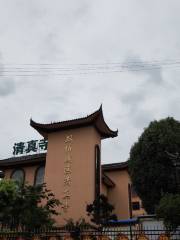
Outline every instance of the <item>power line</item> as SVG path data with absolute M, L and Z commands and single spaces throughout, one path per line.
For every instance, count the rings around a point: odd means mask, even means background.
M 161 64 L 166 63 L 164 64 L 169 63 L 179 63 L 180 61 L 180 59 L 171 59 L 167 60 L 154 60 L 148 61 L 136 60 L 124 62 L 113 62 L 109 61 L 94 63 L 9 63 L 7 62 L 2 64 L 7 65 L 95 65 L 112 64 L 154 64 L 163 63 Z
M 174 68 L 179 69 L 180 65 L 180 60 L 172 61 L 159 61 L 139 62 L 141 61 L 122 63 L 119 62 L 115 63 L 95 63 L 89 64 L 91 63 L 77 64 L 61 64 L 47 63 L 33 64 L 29 63 L 21 64 L 5 64 L 0 68 L 1 76 L 17 76 L 19 77 L 46 76 L 50 75 L 55 76 L 70 76 L 76 74 L 80 75 L 93 74 L 105 74 L 110 73 L 131 72 L 146 71 L 157 70 L 165 67 L 168 68 Z

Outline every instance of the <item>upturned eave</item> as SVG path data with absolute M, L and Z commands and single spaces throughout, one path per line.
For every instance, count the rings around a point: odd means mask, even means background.
M 112 138 L 117 136 L 118 135 L 118 131 L 114 131 L 109 128 L 104 119 L 102 108 L 102 104 L 101 106 L 98 110 L 91 114 L 86 117 L 70 120 L 59 122 L 50 123 L 46 124 L 42 123 L 38 123 L 34 121 L 31 118 L 30 123 L 30 125 L 40 133 L 43 137 L 48 138 L 48 134 L 55 132 L 62 131 L 70 129 L 80 128 L 90 126 L 94 126 L 101 136 L 102 139 L 108 138 L 112 137 Z

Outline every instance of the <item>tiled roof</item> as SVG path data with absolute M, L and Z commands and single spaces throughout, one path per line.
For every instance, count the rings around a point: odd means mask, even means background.
M 0 160 L 0 167 L 1 169 L 6 168 L 14 167 L 15 166 L 34 165 L 42 163 L 44 164 L 46 159 L 46 153 L 39 153 L 41 154 L 36 154 L 24 156 L 17 157 L 13 157 L 6 159 L 4 159 Z
M 118 163 L 107 164 L 103 164 L 102 167 L 103 171 L 106 171 L 104 172 L 109 171 L 114 171 L 119 170 L 128 169 L 128 161 L 124 162 Z
M 48 134 L 53 132 L 66 130 L 69 129 L 78 128 L 93 125 L 97 130 L 100 134 L 102 138 L 116 137 L 118 135 L 118 131 L 112 131 L 108 126 L 104 120 L 102 109 L 102 105 L 97 111 L 91 114 L 86 117 L 76 119 L 65 121 L 52 123 L 46 124 L 38 123 L 34 121 L 31 118 L 30 123 L 30 125 L 34 128 L 42 135 L 46 138 L 47 138 Z
M 106 186 L 110 188 L 115 187 L 115 183 L 109 178 L 111 177 L 108 177 L 103 171 L 102 173 L 102 181 Z
M 45 165 L 46 159 L 46 153 L 39 153 L 37 154 L 30 155 L 15 157 L 8 158 L 6 159 L 1 159 L 0 162 L 0 168 L 4 168 L 17 166 L 24 165 L 31 165 L 35 164 L 44 163 Z M 108 164 L 102 164 L 102 169 L 103 173 L 107 171 L 112 171 L 119 170 L 128 169 L 128 161 L 125 162 Z

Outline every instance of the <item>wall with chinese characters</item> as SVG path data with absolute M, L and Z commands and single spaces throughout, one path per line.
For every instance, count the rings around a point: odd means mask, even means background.
M 45 155 L 43 155 L 44 161 L 38 162 L 32 161 L 27 164 L 25 158 L 22 162 L 18 161 L 18 164 L 10 165 L 6 168 L 3 169 L 6 180 L 12 177 L 15 171 L 23 170 L 25 178 L 24 181 L 33 185 L 37 171 L 40 166 L 45 166 L 45 181 L 48 185 L 50 189 L 52 189 L 55 195 L 62 203 L 60 211 L 62 214 L 56 219 L 58 224 L 63 224 L 64 219 L 73 218 L 75 221 L 81 217 L 88 219 L 85 211 L 87 203 L 91 203 L 94 199 L 95 195 L 95 147 L 97 143 L 100 147 L 100 136 L 93 127 L 87 127 L 85 128 L 55 133 L 49 135 L 49 142 L 47 155 L 45 163 Z M 116 187 L 110 188 L 107 185 L 101 182 L 101 193 L 106 195 L 115 208 L 115 212 L 120 220 L 129 218 L 128 183 L 132 183 L 127 169 L 119 169 L 115 171 L 114 170 L 105 172 L 105 173 L 114 183 Z M 140 215 L 146 214 L 142 206 L 140 198 L 136 195 L 132 195 L 132 206 L 136 203 L 140 203 L 140 208 L 132 210 L 133 217 Z
M 57 198 L 59 198 L 63 205 L 63 211 L 62 216 L 58 217 L 57 220 L 62 223 L 62 219 L 67 219 L 74 218 L 72 219 L 77 220 L 81 217 L 88 219 L 86 212 L 86 207 L 87 203 L 91 203 L 94 199 L 95 195 L 95 144 L 101 145 L 101 140 L 100 136 L 94 127 L 85 127 L 83 128 L 75 129 L 52 133 L 48 135 L 48 148 L 46 160 L 45 181 L 50 189 L 55 193 Z

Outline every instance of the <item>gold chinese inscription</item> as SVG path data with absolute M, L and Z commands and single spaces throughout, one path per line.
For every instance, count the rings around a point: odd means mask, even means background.
M 67 212 L 69 207 L 69 201 L 71 197 L 70 190 L 71 183 L 72 181 L 71 177 L 72 169 L 72 148 L 73 136 L 71 135 L 67 135 L 65 138 L 65 151 L 64 168 L 64 181 L 63 200 L 62 209 L 63 207 L 64 212 Z

